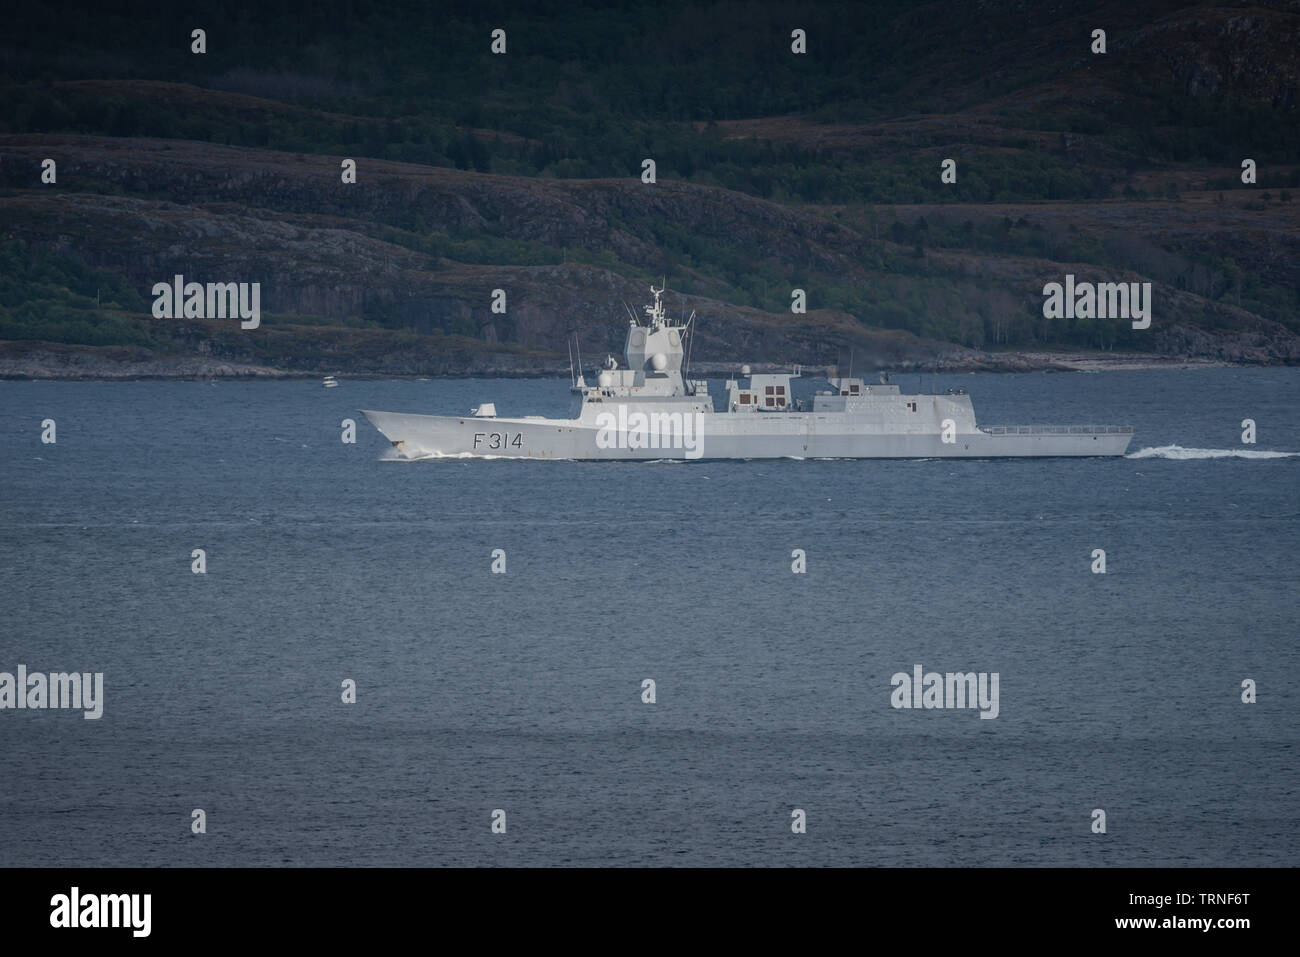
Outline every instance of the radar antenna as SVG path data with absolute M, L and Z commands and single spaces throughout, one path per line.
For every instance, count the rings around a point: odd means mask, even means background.
M 662 328 L 666 322 L 662 302 L 662 295 L 666 287 L 666 276 L 661 282 L 661 287 L 657 289 L 651 284 L 650 289 L 655 298 L 653 306 L 647 305 L 644 309 L 651 321 L 651 328 L 656 329 Z

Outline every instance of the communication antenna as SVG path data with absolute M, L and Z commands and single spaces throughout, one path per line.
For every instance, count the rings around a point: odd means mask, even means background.
M 691 351 L 693 347 L 694 337 L 691 333 L 696 314 L 694 309 L 686 322 L 682 337 L 686 339 L 686 352 L 683 367 L 683 379 L 686 380 L 689 375 L 689 370 Z
M 572 333 L 566 339 L 566 344 L 568 348 L 569 356 L 571 383 L 571 388 L 576 387 L 576 379 L 574 375 L 573 350 L 574 334 Z

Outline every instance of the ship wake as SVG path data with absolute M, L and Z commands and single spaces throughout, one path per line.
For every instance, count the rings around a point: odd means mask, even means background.
M 400 453 L 393 449 L 387 449 L 380 457 L 379 461 L 408 463 L 415 462 L 442 461 L 485 460 L 534 461 L 571 461 L 561 457 L 503 456 L 471 452 L 449 453 L 434 451 L 406 454 Z
M 1185 448 L 1174 444 L 1160 447 L 1148 447 L 1129 453 L 1125 457 L 1131 459 L 1140 459 L 1159 458 L 1175 460 L 1193 460 L 1231 458 L 1254 459 L 1274 459 L 1300 456 L 1300 452 L 1236 449 L 1213 449 Z

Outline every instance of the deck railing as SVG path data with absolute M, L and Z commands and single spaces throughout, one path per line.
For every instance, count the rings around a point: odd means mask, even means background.
M 995 426 L 981 427 L 981 431 L 990 434 L 997 435 L 1080 434 L 1128 434 L 1133 432 L 1133 428 L 1129 426 L 1110 426 L 1088 425 L 1063 426 L 1041 425 L 1022 425 L 1020 426 Z

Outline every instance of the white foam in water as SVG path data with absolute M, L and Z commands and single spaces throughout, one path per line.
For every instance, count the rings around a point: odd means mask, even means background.
M 1149 447 L 1127 454 L 1125 458 L 1134 459 L 1159 458 L 1181 460 L 1226 458 L 1271 459 L 1299 456 L 1300 452 L 1235 449 L 1208 449 L 1186 448 L 1175 445 L 1157 447 Z
M 570 461 L 560 457 L 499 456 L 469 452 L 453 453 L 446 453 L 434 451 L 408 455 L 399 453 L 394 449 L 389 448 L 380 455 L 379 460 L 390 462 L 423 462 L 439 460 L 469 460 L 474 459 L 487 460 L 510 459 L 514 461 L 529 462 L 556 461 Z

